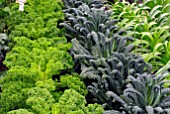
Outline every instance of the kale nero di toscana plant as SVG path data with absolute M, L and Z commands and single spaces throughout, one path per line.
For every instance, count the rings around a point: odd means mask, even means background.
M 66 23 L 61 23 L 60 25 L 64 26 L 69 30 L 73 32 L 73 34 L 68 34 L 68 36 L 73 38 L 76 37 L 80 38 L 82 41 L 88 38 L 83 38 L 93 31 L 96 32 L 104 32 L 108 35 L 110 35 L 114 30 L 118 26 L 112 26 L 112 24 L 116 23 L 116 20 L 110 21 L 109 18 L 111 11 L 109 10 L 105 12 L 104 13 L 105 8 L 103 7 L 102 9 L 90 8 L 88 5 L 84 4 L 76 8 L 71 8 L 64 10 L 65 14 L 68 19 L 68 23 L 66 20 Z
M 94 7 L 99 8 L 103 6 L 104 4 L 104 0 L 63 0 L 64 3 L 66 8 L 68 9 L 71 8 L 78 8 L 76 7 L 80 6 L 85 3 L 90 7 Z
M 75 8 L 66 7 L 69 9 L 64 10 L 66 17 L 67 21 L 61 25 L 65 26 L 68 31 L 68 36 L 73 38 L 72 40 L 73 46 L 71 50 L 71 54 L 73 55 L 75 62 L 81 63 L 81 68 L 80 75 L 84 80 L 91 95 L 89 99 L 101 104 L 104 106 L 105 110 L 113 110 L 104 112 L 106 113 L 111 114 L 130 114 L 134 113 L 137 114 L 164 113 L 168 113 L 169 102 L 167 99 L 166 103 L 164 100 L 168 98 L 169 89 L 164 89 L 162 81 L 163 77 L 159 77 L 162 79 L 155 79 L 155 76 L 151 76 L 151 66 L 144 61 L 141 56 L 138 56 L 131 53 L 133 49 L 134 45 L 129 44 L 134 39 L 126 36 L 126 31 L 119 29 L 116 25 L 117 20 L 111 20 L 110 17 L 111 11 L 104 8 L 106 7 L 96 8 L 90 8 L 87 4 L 83 4 Z M 143 81 L 138 83 L 133 83 L 133 80 L 138 80 Z M 148 75 L 148 81 L 144 80 Z M 143 87 L 145 91 L 141 91 L 141 87 Z M 164 102 L 167 105 L 159 105 Z M 158 85 L 160 89 L 155 90 Z M 142 102 L 143 98 L 146 100 Z M 162 90 L 167 92 L 163 93 Z
M 126 45 L 126 42 L 128 42 L 128 40 L 134 40 L 130 37 L 123 36 L 126 32 L 122 30 L 120 31 L 117 30 L 118 26 L 115 25 L 117 21 L 118 20 L 110 20 L 109 17 L 111 13 L 111 11 L 109 10 L 107 11 L 106 12 L 104 7 L 100 9 L 92 8 L 90 9 L 87 5 L 83 4 L 84 5 L 80 6 L 79 7 L 72 11 L 71 8 L 65 11 L 69 11 L 64 13 L 68 19 L 69 20 L 64 23 L 59 24 L 62 25 L 66 27 L 68 31 L 71 31 L 71 33 L 69 32 L 68 36 L 73 38 L 75 37 L 76 39 L 73 39 L 72 44 L 77 39 L 82 46 L 83 45 L 86 48 L 94 52 L 94 54 L 96 50 L 98 54 L 94 56 L 106 57 L 112 54 L 113 50 L 116 50 L 120 52 L 125 50 L 122 49 L 125 47 L 122 47 L 116 44 L 115 42 L 119 42 L 124 43 L 121 45 Z M 108 50 L 106 52 L 104 48 L 108 48 Z M 133 45 L 128 46 L 132 48 L 133 48 Z M 109 46 L 105 46 L 105 44 L 107 45 Z M 112 34 L 115 33 L 115 35 Z M 126 50 L 127 52 L 129 51 L 127 50 Z M 94 46 L 93 48 L 91 47 Z M 121 36 L 122 34 L 122 38 Z
M 6 70 L 6 68 L 3 63 L 3 61 L 5 57 L 6 53 L 9 49 L 9 47 L 7 45 L 9 41 L 9 39 L 7 35 L 5 34 L 0 34 L 0 72 Z
M 127 84 L 126 88 L 124 91 L 122 96 L 117 96 L 114 92 L 110 91 L 106 93 L 108 97 L 118 101 L 118 102 L 122 104 L 121 110 L 122 109 L 124 110 L 116 113 L 119 114 L 142 114 L 168 114 L 170 113 L 169 104 L 170 100 L 169 97 L 170 89 L 168 88 L 164 88 L 163 85 L 165 82 L 163 81 L 165 77 L 160 75 L 160 76 L 157 77 L 154 75 L 146 73 L 142 74 L 136 74 L 137 79 L 130 75 L 128 78 L 130 82 L 131 83 Z M 113 111 L 107 111 L 107 113 L 105 114 L 114 114 L 115 111 L 111 110 Z

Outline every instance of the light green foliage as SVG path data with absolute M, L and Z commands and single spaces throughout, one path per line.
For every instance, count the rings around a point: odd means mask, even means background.
M 96 104 L 92 105 L 92 104 L 87 106 L 86 108 L 85 106 L 86 102 L 85 97 L 80 94 L 74 90 L 72 89 L 68 89 L 70 90 L 65 90 L 64 94 L 60 97 L 59 102 L 55 104 L 54 105 L 52 109 L 52 114 L 100 114 L 104 111 L 103 110 L 101 106 Z
M 80 75 L 73 74 L 73 76 L 69 75 L 61 76 L 60 81 L 60 82 L 56 85 L 58 90 L 59 87 L 59 89 L 62 88 L 66 88 L 66 87 L 76 90 L 76 91 L 84 96 L 87 94 L 86 86 L 84 84 L 80 79 L 78 76 Z
M 30 109 L 30 110 L 36 114 L 50 114 L 50 109 L 55 100 L 54 99 L 49 90 L 47 89 L 49 88 L 43 88 L 36 86 L 37 87 L 30 88 L 27 92 L 28 100 L 27 98 L 26 103 Z M 52 88 L 55 88 L 54 84 Z M 45 84 L 45 85 L 49 86 L 46 84 Z
M 103 110 L 104 111 L 102 106 L 96 103 L 94 104 L 88 104 L 88 106 L 84 109 L 86 109 L 85 112 L 85 114 L 102 114 Z
M 117 2 L 114 4 L 112 4 L 113 8 L 112 18 L 116 19 L 115 18 L 119 20 L 122 19 L 126 18 L 130 20 L 129 21 L 136 19 L 134 18 L 139 18 L 143 15 L 137 15 L 142 12 L 142 9 L 141 8 L 137 8 L 137 4 L 136 3 L 130 4 L 130 3 L 125 1 L 125 0 L 122 1 L 124 2 Z
M 48 1 L 44 0 L 37 0 L 31 1 L 33 0 L 27 0 L 27 4 L 26 2 L 24 9 L 24 12 L 20 12 L 18 11 L 19 5 L 15 3 L 12 7 L 11 10 L 7 25 L 8 25 L 8 31 L 10 34 L 10 38 L 13 38 L 19 36 L 25 36 L 32 39 L 37 39 L 41 37 L 44 37 L 49 38 L 57 36 L 63 36 L 63 32 L 58 27 L 57 29 L 58 23 L 58 21 L 60 21 L 64 19 L 64 15 L 62 12 L 63 3 L 59 0 L 56 1 L 52 0 Z
M 51 92 L 55 90 L 56 89 L 55 85 L 55 81 L 51 80 L 53 79 L 47 79 L 49 80 L 37 81 L 35 85 L 40 88 L 44 88 Z
M 61 70 L 71 69 L 73 66 L 73 62 L 71 57 L 67 51 L 71 46 L 71 44 L 67 44 L 66 38 L 62 38 L 57 37 L 52 39 L 41 38 L 33 41 L 24 37 L 18 37 L 13 39 L 15 44 L 12 50 L 8 53 L 4 62 L 10 69 L 7 74 L 1 81 L 2 87 L 2 92 L 0 102 L 2 107 L 0 110 L 2 114 L 4 114 L 12 109 L 23 108 L 29 108 L 33 112 L 37 113 L 46 114 L 50 113 L 50 109 L 53 102 L 57 101 L 62 94 L 65 89 L 59 90 L 61 89 L 56 90 L 57 81 L 55 82 L 51 80 L 53 75 L 60 75 Z M 65 83 L 63 84 L 67 88 L 71 88 L 76 89 L 84 94 L 85 94 L 85 85 L 77 77 L 72 80 L 70 75 L 68 83 L 63 80 L 59 83 Z M 57 92 L 52 91 L 59 91 L 60 94 L 56 96 Z M 77 85 L 80 83 L 80 86 Z M 53 97 L 54 94 L 54 99 Z
M 155 73 L 158 77 L 158 75 L 162 75 L 166 76 L 166 81 L 168 81 L 169 82 L 170 78 L 170 72 L 169 74 L 170 64 L 170 60 L 169 60 L 166 65 L 165 65 Z M 170 83 L 169 83 L 165 83 L 164 85 L 165 87 L 169 87 L 170 85 Z
M 60 111 L 59 110 L 60 114 L 65 114 L 72 111 L 76 111 L 84 108 L 85 107 L 84 105 L 86 104 L 86 100 L 85 100 L 84 96 L 83 96 L 74 90 L 70 89 L 72 90 L 65 90 L 64 94 L 60 97 L 59 101 L 56 105 L 55 107 L 58 107 Z
M 99 105 L 95 104 L 93 105 L 91 104 L 86 107 L 85 108 L 86 101 L 85 97 L 76 91 L 76 88 L 74 91 L 74 87 L 66 87 L 70 89 L 68 90 L 66 90 L 62 96 L 58 98 L 59 100 L 58 104 L 56 100 L 53 96 L 56 92 L 57 94 L 61 88 L 56 87 L 55 84 L 56 86 L 58 82 L 51 79 L 47 80 L 41 81 L 38 81 L 36 82 L 34 87 L 30 88 L 26 88 L 22 90 L 24 95 L 26 99 L 22 99 L 25 103 L 23 108 L 25 108 L 32 112 L 36 114 L 100 114 L 103 112 L 103 108 Z M 16 110 L 13 112 L 19 112 L 22 110 L 20 109 Z M 62 76 L 64 77 L 70 77 L 68 80 L 72 78 L 72 76 L 68 76 Z M 78 77 L 73 77 L 74 79 L 76 78 L 78 79 Z M 63 80 L 63 85 L 65 84 Z M 78 85 L 78 81 L 76 82 Z M 79 81 L 81 84 L 82 82 Z M 60 84 L 62 83 L 61 81 Z M 84 84 L 83 86 L 85 87 Z M 62 91 L 64 90 L 63 88 Z M 81 89 L 83 89 L 82 87 Z M 15 101 L 14 99 L 13 101 Z M 12 111 L 11 112 L 12 114 Z
M 0 101 L 1 108 L 0 111 L 1 114 L 6 114 L 8 111 L 19 108 L 23 108 L 28 109 L 36 114 L 50 114 L 51 110 L 51 106 L 58 101 L 58 100 L 63 93 L 64 90 L 68 88 L 70 89 L 74 89 L 76 91 L 81 93 L 78 93 L 82 96 L 81 94 L 85 95 L 86 93 L 87 95 L 87 91 L 85 86 L 78 76 L 74 75 L 73 76 L 69 75 L 63 76 L 60 77 L 60 82 L 58 81 L 54 81 L 51 79 L 40 80 L 38 76 L 39 71 L 31 69 L 22 67 L 17 66 L 19 67 L 13 67 L 8 71 L 6 76 L 4 76 L 1 80 L 2 87 L 2 91 Z M 75 97 L 74 99 L 80 99 L 76 97 Z
M 2 114 L 6 114 L 9 110 L 13 110 L 19 107 L 22 108 L 26 108 L 25 100 L 28 98 L 24 95 L 25 93 L 24 89 L 29 88 L 34 86 L 37 78 L 37 72 L 34 71 L 27 68 L 25 68 L 21 66 L 17 66 L 9 69 L 7 73 L 0 81 L 0 84 L 3 86 L 1 87 L 2 93 L 0 95 L 0 106 L 1 104 L 0 113 Z
M 9 114 L 17 113 L 28 114 L 26 113 L 30 114 L 50 114 L 50 109 L 55 100 L 54 99 L 50 92 L 54 91 L 55 89 L 54 81 L 52 80 L 46 80 L 44 81 L 40 81 L 36 82 L 35 87 L 23 89 L 24 93 L 23 96 L 26 95 L 24 96 L 28 99 L 24 99 L 25 105 L 24 107 L 28 109 L 30 109 L 28 110 L 35 113 L 29 113 L 25 111 L 27 110 L 24 110 L 25 112 L 21 109 L 20 109 L 13 111 L 9 112 Z
M 161 7 L 155 6 L 155 8 L 151 9 L 151 11 L 147 8 L 149 7 L 141 6 L 140 6 L 136 4 L 128 4 L 130 3 L 123 1 L 125 2 L 118 2 L 114 4 L 113 5 L 113 9 L 112 18 L 117 18 L 119 21 L 118 25 L 123 29 L 127 31 L 129 36 L 134 36 L 135 40 L 134 44 L 136 45 L 134 52 L 138 54 L 141 54 L 145 61 L 151 63 L 153 67 L 152 71 L 154 72 L 165 65 L 169 60 L 170 59 L 168 56 L 170 55 L 166 52 L 169 52 L 169 49 L 165 46 L 164 42 L 168 41 L 170 37 L 169 31 L 170 27 L 166 25 L 168 24 L 162 24 L 161 22 L 165 23 L 165 22 L 167 18 L 162 15 L 162 19 L 160 18 L 156 18 L 158 12 L 158 16 L 161 12 L 157 11 L 155 11 Z M 154 2 L 153 3 L 157 1 L 148 0 L 147 0 L 146 5 L 150 1 Z M 167 7 L 169 7 L 168 4 Z
M 66 42 L 63 38 L 48 39 L 42 38 L 38 40 L 33 41 L 28 39 L 24 37 L 19 37 L 21 38 L 15 38 L 15 41 L 16 43 L 13 49 L 8 53 L 4 62 L 5 65 L 9 68 L 13 67 L 14 66 L 22 66 L 36 70 L 39 72 L 39 77 L 44 78 L 49 78 L 56 74 L 59 74 L 61 69 L 62 70 L 67 69 L 71 69 L 73 65 L 72 59 L 70 55 L 65 51 L 72 46 L 70 45 L 72 44 L 66 44 Z M 64 40 L 62 41 L 61 39 L 62 39 Z M 63 45 L 63 49 L 62 47 Z
M 20 109 L 18 110 L 14 110 L 7 113 L 8 114 L 35 114 L 31 112 L 30 112 L 26 109 Z
M 158 27 L 154 29 L 155 30 L 148 32 L 150 31 L 146 32 L 148 31 L 139 33 L 141 37 L 141 39 L 135 41 L 134 43 L 141 46 L 142 48 L 142 49 L 140 48 L 135 50 L 136 53 L 142 53 L 142 55 L 146 62 L 147 62 L 151 63 L 154 67 L 153 66 L 154 70 L 153 68 L 154 71 L 158 70 L 158 69 L 166 64 L 170 59 L 168 56 L 170 54 L 166 53 L 170 51 L 167 47 L 166 49 L 164 42 L 168 40 L 169 37 L 170 39 L 170 34 L 167 32 L 168 26 L 163 26 L 165 27 Z
M 143 7 L 148 9 L 149 11 L 149 18 L 151 18 L 151 19 L 156 21 L 159 25 L 159 26 L 163 26 L 167 25 L 165 26 L 170 26 L 170 0 L 145 0 L 142 6 Z

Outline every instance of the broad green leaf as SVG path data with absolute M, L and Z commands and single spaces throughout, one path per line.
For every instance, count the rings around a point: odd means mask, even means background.
M 4 10 L 6 12 L 10 12 L 10 8 L 9 7 L 5 7 Z
M 127 12 L 123 12 L 120 14 L 119 15 L 118 19 L 121 20 L 119 19 L 125 15 L 125 14 L 129 14 Z
M 151 13 L 151 18 L 154 19 L 157 15 L 161 14 L 161 11 L 160 10 L 156 10 L 152 15 Z
M 142 8 L 143 10 L 147 10 L 151 9 L 151 8 L 147 6 L 143 6 Z

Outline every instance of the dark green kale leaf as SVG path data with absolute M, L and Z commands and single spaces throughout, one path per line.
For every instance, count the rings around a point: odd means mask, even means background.
M 106 93 L 108 97 L 117 101 L 120 103 L 121 103 L 121 110 L 125 110 L 122 112 L 126 112 L 128 114 L 169 114 L 170 112 L 170 108 L 169 110 L 170 104 L 170 89 L 168 88 L 163 88 L 165 81 L 163 81 L 165 77 L 161 75 L 156 77 L 156 76 L 152 74 L 145 73 L 143 74 L 136 74 L 137 79 L 133 77 L 135 76 L 129 75 L 128 78 L 130 82 L 130 83 L 126 85 L 126 89 L 123 92 L 122 96 L 119 96 L 114 93 L 115 92 L 109 91 Z

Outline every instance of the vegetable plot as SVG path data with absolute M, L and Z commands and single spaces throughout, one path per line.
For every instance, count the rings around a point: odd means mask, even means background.
M 166 0 L 162 2 L 158 0 L 134 1 L 115 1 L 93 0 L 36 0 L 0 2 L 0 25 L 4 25 L 0 27 L 0 67 L 0 83 L 1 87 L 0 98 L 0 113 L 3 114 L 170 114 L 170 96 L 169 80 L 170 75 L 169 71 L 170 67 L 170 45 L 169 10 L 170 2 Z

